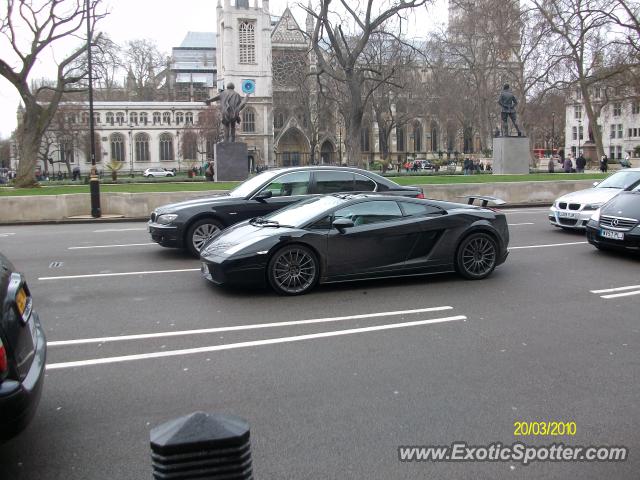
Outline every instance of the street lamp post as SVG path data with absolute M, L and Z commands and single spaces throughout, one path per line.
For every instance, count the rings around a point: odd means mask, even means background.
M 576 158 L 580 156 L 581 143 L 582 131 L 582 121 L 580 118 L 578 121 L 578 130 L 577 134 L 578 138 L 578 148 Z
M 339 128 L 339 157 L 340 165 L 342 165 L 342 125 L 340 125 Z
M 555 112 L 550 113 L 552 117 L 551 136 L 551 156 L 553 159 L 554 151 L 555 129 Z
M 129 127 L 128 133 L 129 139 L 130 169 L 130 177 L 132 178 L 134 177 L 133 168 L 133 152 L 132 133 L 132 129 L 133 125 L 130 124 Z
M 97 218 L 101 216 L 99 181 L 96 170 L 95 147 L 95 125 L 93 107 L 92 63 L 91 50 L 92 37 L 91 30 L 91 19 L 90 0 L 86 0 L 87 43 L 87 56 L 88 78 L 89 106 L 90 136 L 91 167 L 90 184 L 91 212 L 92 217 Z

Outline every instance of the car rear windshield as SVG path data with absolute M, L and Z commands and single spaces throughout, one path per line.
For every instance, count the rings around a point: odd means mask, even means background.
M 282 225 L 288 225 L 296 227 L 300 227 L 329 210 L 344 203 L 345 199 L 338 196 L 328 195 L 330 196 L 315 197 L 292 204 L 287 207 L 270 214 L 265 217 L 268 220 L 277 222 Z
M 608 188 L 625 189 L 630 187 L 639 182 L 640 182 L 640 171 L 619 171 L 614 174 L 603 181 L 597 185 L 597 188 Z

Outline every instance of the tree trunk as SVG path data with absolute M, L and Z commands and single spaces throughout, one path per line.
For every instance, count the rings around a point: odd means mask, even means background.
M 37 186 L 38 184 L 35 178 L 40 142 L 42 136 L 37 127 L 37 121 L 28 121 L 25 114 L 22 125 L 19 128 L 19 136 L 18 149 L 19 159 L 15 186 L 19 188 L 27 188 Z

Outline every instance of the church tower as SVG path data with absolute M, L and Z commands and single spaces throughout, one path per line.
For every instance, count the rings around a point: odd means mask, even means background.
M 273 107 L 271 33 L 272 26 L 268 0 L 262 0 L 261 5 L 255 0 L 228 0 L 224 0 L 222 5 L 219 0 L 216 11 L 217 15 L 216 54 L 218 90 L 223 90 L 228 83 L 233 83 L 236 91 L 244 97 L 249 96 L 246 107 L 241 114 L 242 122 L 236 131 L 240 141 L 247 143 L 250 166 L 253 170 L 258 165 L 273 165 Z

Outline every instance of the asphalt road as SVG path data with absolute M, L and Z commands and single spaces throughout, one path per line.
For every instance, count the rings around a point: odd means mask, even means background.
M 639 284 L 637 257 L 599 252 L 585 242 L 583 235 L 555 230 L 547 224 L 545 208 L 508 211 L 511 235 L 511 256 L 489 279 L 473 283 L 452 275 L 322 286 L 304 297 L 282 298 L 267 290 L 244 291 L 215 288 L 200 277 L 198 260 L 151 243 L 143 223 L 103 223 L 0 227 L 0 249 L 26 274 L 49 340 L 48 367 L 42 400 L 34 422 L 21 436 L 0 447 L 0 479 L 150 479 L 149 429 L 194 411 L 230 413 L 246 418 L 251 426 L 255 479 L 430 479 L 459 478 L 620 479 L 637 478 L 640 411 L 638 377 L 640 362 L 640 301 L 639 288 L 596 292 Z M 631 449 L 627 462 L 520 464 L 516 462 L 411 463 L 398 461 L 399 445 L 448 445 L 457 440 L 473 445 L 525 443 L 532 445 L 624 445 Z M 514 436 L 514 421 L 575 421 L 577 435 L 548 437 Z

